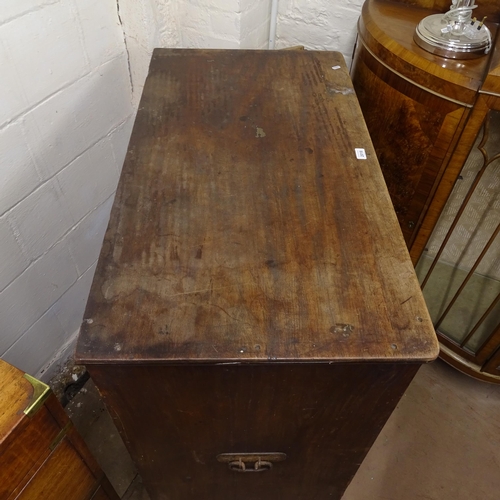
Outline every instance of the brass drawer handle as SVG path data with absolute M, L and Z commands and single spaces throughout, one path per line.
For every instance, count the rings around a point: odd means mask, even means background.
M 260 460 L 256 461 L 253 467 L 247 467 L 245 463 L 241 460 L 228 463 L 230 470 L 238 472 L 260 472 L 270 470 L 272 469 L 273 465 L 270 461 L 264 461 Z
M 278 462 L 286 460 L 286 454 L 282 453 L 273 453 L 265 452 L 263 453 L 231 453 L 221 454 L 217 456 L 217 460 L 223 463 L 227 463 L 230 470 L 237 472 L 259 472 L 268 471 L 273 468 L 273 462 Z

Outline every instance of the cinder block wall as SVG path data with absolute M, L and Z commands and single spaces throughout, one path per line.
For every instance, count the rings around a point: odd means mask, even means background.
M 272 0 L 117 0 L 128 52 L 134 92 L 134 104 L 138 102 L 147 72 L 151 53 L 154 47 L 214 48 L 227 49 L 266 49 L 268 44 Z M 356 34 L 356 24 L 364 0 L 279 0 L 276 43 L 276 49 L 299 45 L 315 50 L 336 50 L 342 52 L 348 65 L 350 65 Z
M 156 47 L 210 48 L 219 49 L 267 49 L 271 6 L 271 0 L 118 0 L 119 13 L 124 32 L 133 84 L 134 104 L 138 104 L 147 72 L 152 51 Z
M 115 2 L 99 0 L 2 0 L 0 10 L 0 59 L 2 66 L 0 77 L 0 297 L 0 354 L 4 359 L 29 372 L 47 380 L 55 366 L 54 362 L 66 353 L 79 328 L 125 151 L 131 125 L 131 90 L 123 32 L 119 23 Z
M 188 0 L 185 2 L 181 2 L 178 9 L 181 38 L 180 42 L 183 47 L 229 48 L 237 49 L 241 48 L 262 49 L 267 48 L 271 4 L 271 0 Z
M 267 49 L 268 45 L 271 9 L 271 0 L 241 0 L 241 13 L 240 48 L 245 49 Z
M 133 92 L 133 101 L 134 109 L 138 104 L 148 69 L 153 48 L 158 47 L 180 47 L 180 28 L 178 16 L 178 6 L 186 1 L 172 0 L 100 0 L 115 3 L 123 32 L 125 45 L 128 61 Z
M 356 26 L 364 0 L 279 0 L 279 6 L 277 30 L 276 48 L 282 48 L 287 46 L 302 45 L 311 50 L 333 50 L 342 52 L 349 68 L 351 62 L 353 49 L 356 37 Z

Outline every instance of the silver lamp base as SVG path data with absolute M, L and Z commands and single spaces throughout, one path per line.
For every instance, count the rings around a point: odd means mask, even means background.
M 434 14 L 423 19 L 418 25 L 414 34 L 414 40 L 416 44 L 425 50 L 432 53 L 443 57 L 455 59 L 468 59 L 480 57 L 488 53 L 491 46 L 491 35 L 489 30 L 483 23 L 472 22 L 453 28 L 456 25 L 450 24 L 447 14 Z

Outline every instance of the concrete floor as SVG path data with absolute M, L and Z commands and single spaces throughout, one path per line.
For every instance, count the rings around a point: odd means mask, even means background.
M 457 372 L 442 362 L 438 361 L 422 367 L 370 451 L 344 496 L 344 500 L 498 500 L 500 493 L 500 387 L 475 381 Z M 68 406 L 66 410 L 122 498 L 128 500 L 150 500 L 109 415 L 105 409 L 93 384 L 90 380 Z

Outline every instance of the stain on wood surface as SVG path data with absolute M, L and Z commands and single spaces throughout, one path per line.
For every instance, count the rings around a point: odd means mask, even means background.
M 437 341 L 341 54 L 329 52 L 287 51 L 221 51 L 156 49 L 154 53 L 86 311 L 76 357 L 87 363 L 109 361 L 215 361 L 233 362 L 362 360 L 427 361 L 437 356 Z M 365 148 L 367 160 L 356 160 L 354 148 Z

